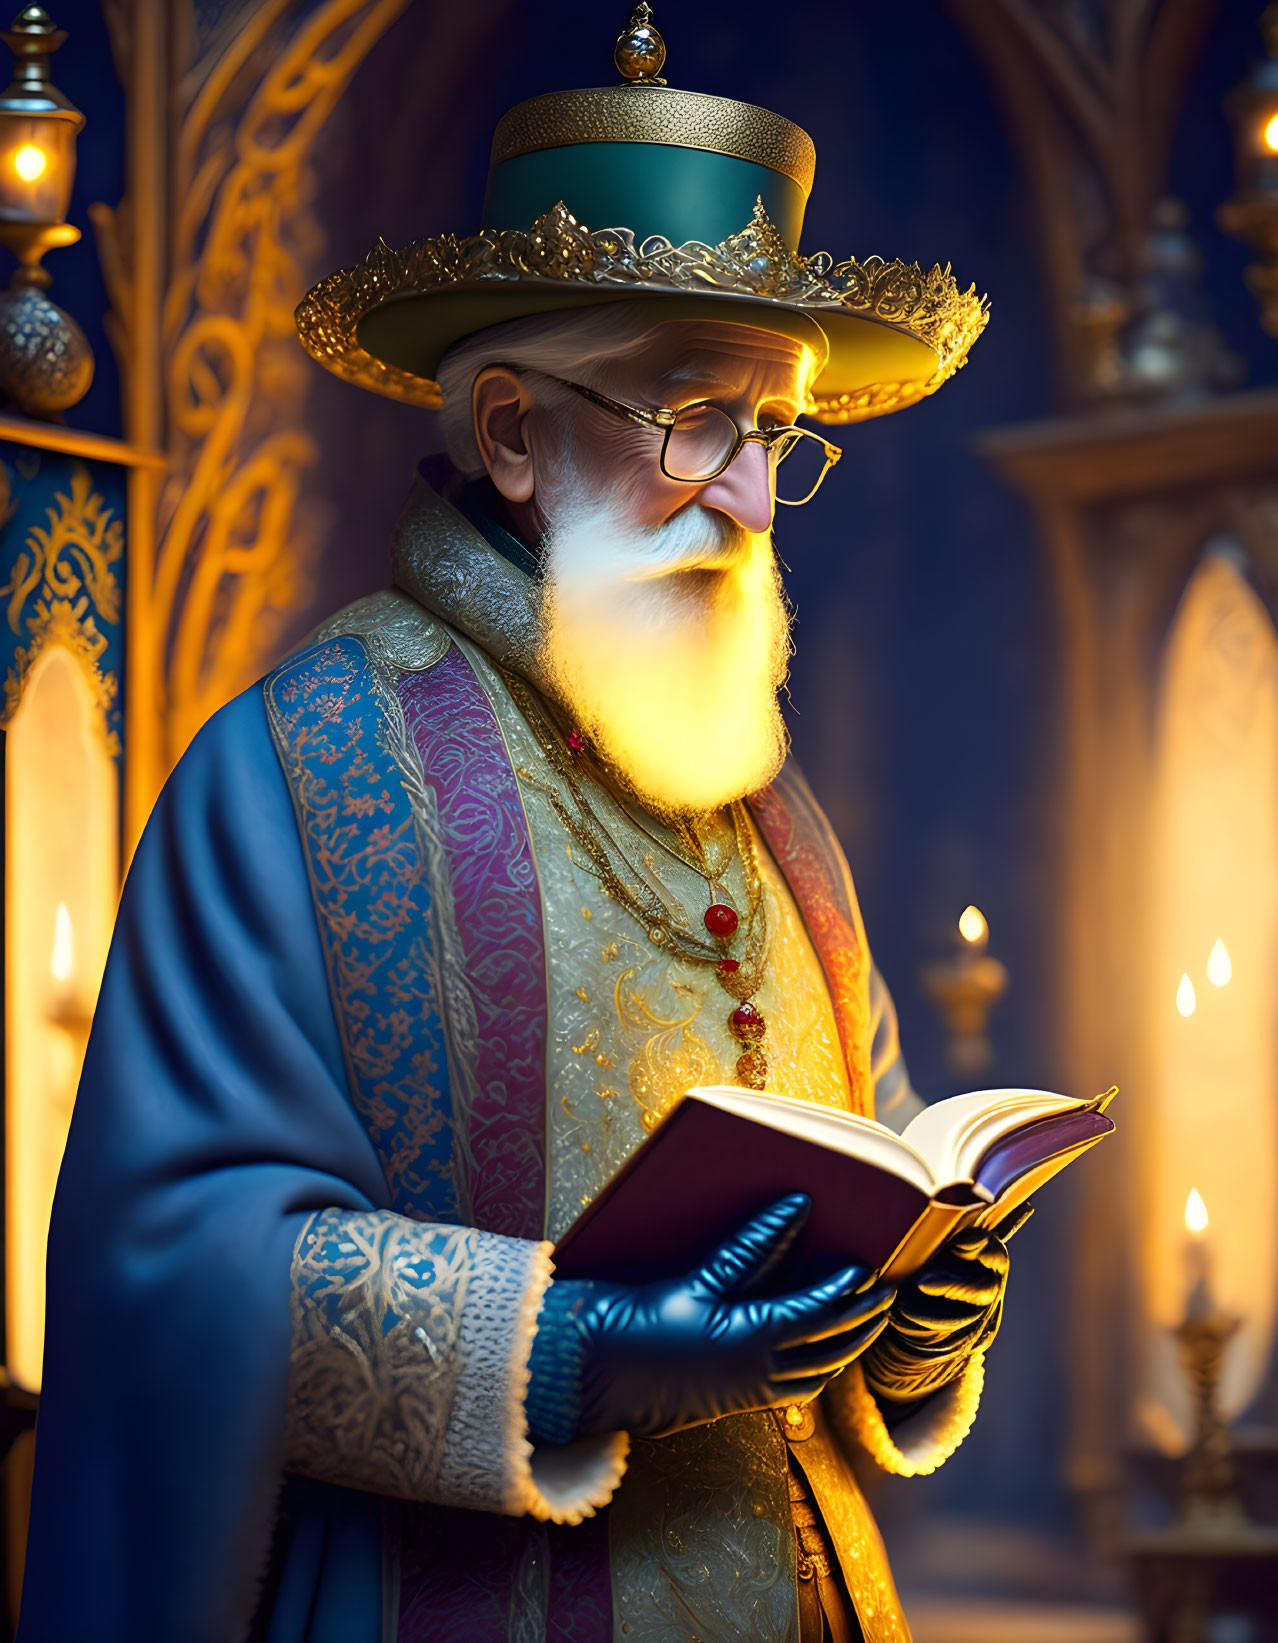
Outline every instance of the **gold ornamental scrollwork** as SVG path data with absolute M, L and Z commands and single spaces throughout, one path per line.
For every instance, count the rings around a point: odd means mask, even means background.
M 381 241 L 361 263 L 331 275 L 308 294 L 296 311 L 297 328 L 307 351 L 335 375 L 393 398 L 432 408 L 442 402 L 438 384 L 375 359 L 358 343 L 357 326 L 369 312 L 394 296 L 483 281 L 569 281 L 577 284 L 633 288 L 636 295 L 660 292 L 715 292 L 773 300 L 810 313 L 819 323 L 823 314 L 851 312 L 904 331 L 935 349 L 938 368 L 928 379 L 906 383 L 880 383 L 832 398 L 813 398 L 808 411 L 828 422 L 849 422 L 887 413 L 929 395 L 960 368 L 988 321 L 988 305 L 973 288 L 961 291 L 948 266 L 931 268 L 878 258 L 837 262 L 825 252 L 806 258 L 790 251 L 759 201 L 751 223 L 715 247 L 693 241 L 678 247 L 659 235 L 637 243 L 630 229 L 589 230 L 560 202 L 525 230 L 488 230 L 460 239 L 450 234 L 424 239 L 398 250 Z
M 308 587 L 316 540 L 298 501 L 319 449 L 303 427 L 304 365 L 292 355 L 291 306 L 304 281 L 302 263 L 318 251 L 305 167 L 316 136 L 368 51 L 403 10 L 408 0 L 328 0 L 270 60 L 258 86 L 227 123 L 227 106 L 247 65 L 253 29 L 240 57 L 238 41 L 218 61 L 193 99 L 180 133 L 174 271 L 164 314 L 168 401 L 177 459 L 163 505 L 154 576 L 155 604 L 166 635 L 168 757 L 175 759 L 208 716 L 260 671 Z
M 11 632 L 23 636 L 5 678 L 0 728 L 9 725 L 21 702 L 25 681 L 39 655 L 47 646 L 62 646 L 77 660 L 88 683 L 97 713 L 96 721 L 109 755 L 119 755 L 119 741 L 109 722 L 118 691 L 117 679 L 99 665 L 109 642 L 98 622 L 117 627 L 121 616 L 121 588 L 118 570 L 124 554 L 123 524 L 94 485 L 85 464 L 73 464 L 69 489 L 55 493 L 54 504 L 46 509 L 47 526 L 31 526 L 8 579 L 0 589 L 4 618 Z M 0 462 L 0 524 L 7 523 L 16 510 L 8 467 Z
M 640 978 L 638 967 L 631 965 L 617 976 L 613 993 L 616 1016 L 624 1032 L 644 1035 L 629 1065 L 627 1076 L 629 1094 L 637 1107 L 644 1130 L 650 1133 L 687 1090 L 699 1085 L 718 1083 L 725 1075 L 715 1052 L 694 1029 L 700 1009 L 699 1001 L 679 1007 L 678 988 L 669 989 L 676 996 L 676 1015 L 660 1012 Z
M 307 363 L 296 352 L 291 312 L 320 247 L 308 167 L 316 138 L 366 55 L 408 6 L 408 0 L 267 0 L 243 7 L 235 26 L 201 39 L 184 0 L 171 12 L 178 40 L 200 40 L 199 55 L 180 67 L 166 202 L 143 202 L 168 225 L 160 346 L 169 468 L 158 502 L 153 554 L 130 570 L 147 590 L 135 607 L 146 636 L 134 635 L 135 659 L 146 656 L 145 675 L 132 675 L 133 714 L 154 715 L 155 728 L 146 727 L 155 766 L 141 777 L 151 795 L 205 719 L 273 661 L 286 624 L 305 603 L 319 533 L 303 502 L 319 448 L 304 427 Z M 124 377 L 129 383 L 137 332 L 150 318 L 133 312 L 131 223 L 137 202 L 118 212 L 94 211 Z M 145 27 L 145 7 L 123 16 L 112 6 L 117 34 Z M 162 83 L 170 71 L 161 65 L 150 77 Z

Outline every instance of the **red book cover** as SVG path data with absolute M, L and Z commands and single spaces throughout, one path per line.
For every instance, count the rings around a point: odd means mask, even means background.
M 554 1255 L 557 1276 L 636 1283 L 683 1274 L 761 1209 L 797 1190 L 810 1196 L 813 1207 L 784 1268 L 785 1288 L 821 1277 L 846 1264 L 881 1267 L 926 1208 L 929 1198 L 916 1186 L 863 1159 L 832 1151 L 808 1139 L 767 1128 L 752 1120 L 697 1100 L 686 1100 L 645 1142 L 565 1234 Z M 979 1202 L 961 1188 L 962 1202 Z

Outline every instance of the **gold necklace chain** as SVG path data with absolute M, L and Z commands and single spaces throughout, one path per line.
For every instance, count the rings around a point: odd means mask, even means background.
M 523 771 L 519 773 L 546 798 L 567 833 L 583 852 L 582 866 L 600 881 L 601 887 L 647 931 L 650 942 L 696 964 L 713 967 L 718 983 L 738 1007 L 729 1014 L 728 1029 L 743 1048 L 735 1066 L 739 1080 L 750 1088 L 763 1088 L 768 1070 L 764 1046 L 766 1022 L 752 1000 L 765 978 L 771 944 L 757 849 L 744 804 L 738 800 L 730 807 L 734 838 L 748 889 L 744 920 L 726 903 L 713 901 L 704 918 L 711 939 L 707 942 L 685 926 L 640 874 L 597 813 L 580 778 L 596 779 L 585 765 L 586 743 L 578 731 L 563 736 L 550 714 L 519 676 L 502 670 L 504 680 L 548 763 L 561 779 L 572 800 L 571 807 L 554 788 Z M 677 849 L 668 852 L 705 878 L 713 898 L 723 875 L 710 875 L 703 851 L 701 864 L 684 859 Z M 609 843 L 637 882 L 629 883 L 615 864 Z M 730 950 L 739 934 L 741 958 L 732 957 Z M 662 841 L 639 823 L 643 832 L 661 846 Z
M 733 841 L 721 844 L 717 862 L 711 863 L 709 843 L 701 838 L 692 822 L 682 823 L 687 841 L 686 849 L 680 841 L 673 825 L 666 822 L 664 837 L 654 831 L 630 805 L 624 805 L 626 815 L 654 844 L 704 879 L 713 892 L 722 887 L 732 856 Z

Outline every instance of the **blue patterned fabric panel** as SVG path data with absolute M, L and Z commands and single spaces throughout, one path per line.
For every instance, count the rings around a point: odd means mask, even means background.
M 431 926 L 432 896 L 408 797 L 382 742 L 384 714 L 362 642 L 349 636 L 323 642 L 287 662 L 265 683 L 272 728 L 295 806 L 320 923 L 337 1021 L 343 1037 L 353 1099 L 382 1160 L 390 1193 L 389 1207 L 404 1215 L 445 1222 L 458 1220 L 449 1078 Z

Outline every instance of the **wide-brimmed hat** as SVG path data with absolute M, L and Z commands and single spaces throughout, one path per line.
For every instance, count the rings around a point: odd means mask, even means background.
M 495 133 L 482 226 L 476 235 L 427 237 L 397 251 L 381 241 L 361 263 L 331 275 L 310 291 L 295 311 L 299 334 L 308 351 L 335 375 L 389 397 L 434 408 L 443 402 L 436 372 L 447 349 L 467 335 L 507 320 L 622 300 L 653 299 L 671 319 L 706 314 L 792 335 L 823 333 L 829 352 L 813 386 L 809 414 L 827 423 L 853 422 L 897 410 L 931 394 L 960 367 L 987 322 L 987 304 L 973 289 L 960 290 L 948 266 L 799 254 L 797 247 L 815 170 L 815 148 L 808 134 L 780 115 L 734 100 L 671 88 L 659 77 L 666 51 L 643 3 L 616 45 L 615 62 L 626 79 L 621 85 L 545 95 L 522 103 L 505 115 Z

